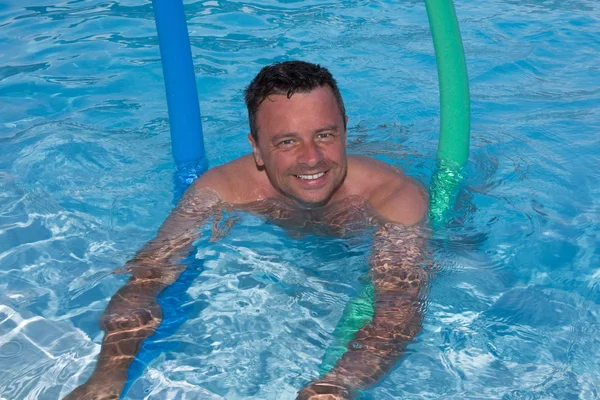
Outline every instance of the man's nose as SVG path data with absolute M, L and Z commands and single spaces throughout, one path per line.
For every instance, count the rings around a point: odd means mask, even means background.
M 316 166 L 318 164 L 323 160 L 323 155 L 321 150 L 314 142 L 309 142 L 302 145 L 301 153 L 298 158 L 298 162 L 306 165 L 311 168 Z

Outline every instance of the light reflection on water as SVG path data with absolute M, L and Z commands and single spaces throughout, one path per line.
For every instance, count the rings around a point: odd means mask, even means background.
M 424 328 L 401 363 L 383 382 L 364 394 L 366 399 L 475 398 L 598 398 L 598 308 L 600 283 L 598 237 L 600 178 L 598 125 L 600 30 L 598 3 L 591 1 L 535 2 L 498 0 L 484 3 L 456 2 L 470 71 L 473 118 L 472 153 L 452 221 L 432 237 L 439 274 L 431 289 Z M 7 398 L 58 398 L 90 374 L 101 337 L 97 322 L 111 295 L 124 283 L 125 276 L 112 274 L 153 234 L 172 206 L 173 184 L 166 109 L 157 43 L 150 2 L 66 2 L 48 5 L 26 0 L 0 5 L 2 57 L 0 75 L 0 349 L 0 370 L 0 393 Z M 420 2 L 262 2 L 211 1 L 186 3 L 209 158 L 214 167 L 249 151 L 242 89 L 263 64 L 298 57 L 328 65 L 340 83 L 349 114 L 349 152 L 373 156 L 402 167 L 427 185 L 435 163 L 438 104 L 435 64 L 424 5 Z M 225 238 L 199 250 L 198 272 L 174 297 L 184 317 L 174 332 L 151 345 L 150 364 L 131 387 L 130 398 L 287 398 L 313 377 L 345 303 L 360 291 L 369 248 L 368 241 L 293 237 L 248 215 Z

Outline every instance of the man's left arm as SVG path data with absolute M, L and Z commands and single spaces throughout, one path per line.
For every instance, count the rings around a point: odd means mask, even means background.
M 429 281 L 429 272 L 425 265 L 426 257 L 424 247 L 428 233 L 424 223 L 414 223 L 423 220 L 427 208 L 424 196 L 417 186 L 408 189 L 414 193 L 402 193 L 402 196 L 411 196 L 404 202 L 404 206 L 412 204 L 412 215 L 403 214 L 394 218 L 408 224 L 389 222 L 382 225 L 375 235 L 370 263 L 372 280 L 375 291 L 374 315 L 372 320 L 357 332 L 353 341 L 349 343 L 347 352 L 340 358 L 334 368 L 323 377 L 300 392 L 298 399 L 348 399 L 352 390 L 366 388 L 378 382 L 397 362 L 403 354 L 408 343 L 420 332 L 426 294 Z M 381 208 L 385 216 L 394 217 L 384 208 L 390 204 L 383 204 Z

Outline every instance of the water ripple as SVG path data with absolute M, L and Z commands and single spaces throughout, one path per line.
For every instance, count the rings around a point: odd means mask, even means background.
M 472 153 L 452 221 L 432 239 L 438 276 L 432 287 L 423 332 L 409 347 L 406 358 L 365 398 L 598 398 L 600 373 L 597 363 L 600 281 L 598 241 L 600 201 L 599 102 L 600 5 L 594 0 L 538 1 L 497 0 L 483 3 L 456 2 L 471 80 L 473 128 Z M 0 371 L 0 392 L 7 398 L 59 398 L 87 378 L 92 368 L 101 335 L 96 320 L 125 277 L 111 273 L 151 237 L 172 206 L 172 164 L 158 41 L 150 1 L 64 1 L 46 5 L 27 0 L 0 5 L 0 42 L 3 58 L 0 67 L 0 101 L 3 105 L 0 146 L 0 358 L 11 362 L 12 370 Z M 273 61 L 300 58 L 328 65 L 339 81 L 349 114 L 349 150 L 401 166 L 426 184 L 434 168 L 439 113 L 436 68 L 424 4 L 417 1 L 274 1 L 254 2 L 206 0 L 185 2 L 199 91 L 208 156 L 214 167 L 249 151 L 242 90 L 259 68 Z M 197 259 L 198 277 L 172 299 L 186 312 L 187 320 L 176 332 L 155 344 L 157 355 L 129 393 L 132 398 L 185 398 L 196 392 L 207 398 L 291 398 L 315 373 L 346 302 L 361 291 L 368 261 L 369 241 L 329 242 L 294 237 L 245 215 L 228 236 L 210 245 L 202 242 Z

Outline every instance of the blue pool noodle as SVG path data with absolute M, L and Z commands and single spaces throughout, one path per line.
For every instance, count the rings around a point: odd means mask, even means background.
M 152 0 L 157 30 L 165 84 L 173 155 L 177 168 L 177 178 L 178 192 L 182 191 L 207 169 L 199 103 L 190 43 L 182 0 Z
M 207 169 L 208 165 L 205 154 L 200 110 L 190 43 L 182 0 L 152 0 L 157 30 L 165 84 L 173 155 L 177 168 L 176 178 L 175 199 L 179 198 L 186 188 Z M 147 340 L 128 371 L 128 379 L 120 397 L 124 398 L 136 379 L 140 377 L 147 366 L 156 356 L 165 350 L 164 339 L 174 333 L 188 317 L 189 307 L 181 307 L 187 289 L 201 271 L 199 264 L 192 264 L 177 281 L 159 295 L 158 301 L 163 310 L 163 322 L 152 337 Z

